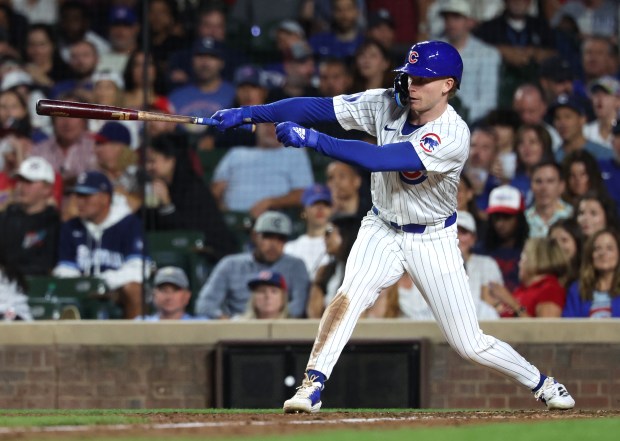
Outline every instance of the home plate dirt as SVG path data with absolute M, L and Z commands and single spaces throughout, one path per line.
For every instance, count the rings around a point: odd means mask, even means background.
M 25 440 L 34 434 L 37 439 L 88 439 L 97 435 L 113 434 L 138 435 L 164 438 L 179 434 L 213 436 L 232 436 L 306 433 L 310 430 L 322 430 L 340 428 L 357 429 L 385 429 L 442 426 L 456 426 L 466 424 L 478 424 L 496 422 L 527 422 L 558 419 L 620 417 L 620 410 L 574 410 L 568 411 L 520 410 L 518 411 L 473 411 L 451 412 L 339 412 L 323 411 L 317 414 L 308 415 L 272 413 L 245 414 L 195 414 L 183 412 L 173 412 L 145 414 L 126 414 L 148 419 L 149 423 L 132 425 L 128 424 L 98 426 L 58 426 L 23 428 L 0 428 L 0 439 L 5 440 L 17 439 Z

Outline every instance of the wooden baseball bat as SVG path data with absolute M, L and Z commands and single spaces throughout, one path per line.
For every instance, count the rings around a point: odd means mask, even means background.
M 40 99 L 36 105 L 36 113 L 40 115 L 63 117 L 92 119 L 107 120 L 123 120 L 154 121 L 187 124 L 210 125 L 208 126 L 218 125 L 218 121 L 212 118 L 169 114 L 138 110 L 120 107 L 60 100 Z M 241 128 L 254 131 L 256 125 L 252 124 L 241 125 Z

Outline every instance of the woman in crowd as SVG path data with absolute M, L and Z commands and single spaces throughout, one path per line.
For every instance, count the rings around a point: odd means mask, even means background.
M 581 263 L 583 243 L 583 235 L 575 219 L 568 218 L 566 219 L 560 219 L 550 226 L 548 233 L 548 237 L 556 240 L 569 262 L 569 269 L 567 275 L 565 286 L 569 286 L 573 281 L 577 279 Z
M 607 228 L 594 233 L 586 243 L 584 249 L 583 261 L 579 276 L 579 280 L 574 282 L 569 289 L 565 306 L 563 312 L 563 317 L 584 317 L 599 318 L 620 317 L 620 237 L 615 230 Z
M 26 49 L 26 62 L 25 69 L 32 77 L 36 85 L 49 89 L 57 82 L 70 78 L 73 74 L 70 67 L 64 62 L 58 51 L 54 32 L 52 26 L 45 24 L 34 24 L 29 27 L 27 34 Z
M 248 283 L 248 287 L 251 293 L 246 313 L 233 318 L 250 319 L 284 319 L 289 317 L 288 310 L 288 297 L 286 281 L 280 273 L 268 271 L 261 271 L 252 278 Z
M 316 276 L 311 286 L 307 308 L 307 316 L 310 318 L 320 318 L 325 308 L 330 302 L 335 295 L 343 280 L 346 261 L 357 235 L 360 225 L 360 220 L 357 216 L 343 215 L 339 215 L 332 218 L 325 231 L 325 238 L 326 250 L 333 260 L 328 264 L 320 267 L 317 271 Z
M 598 231 L 608 227 L 618 227 L 618 218 L 615 203 L 605 192 L 588 191 L 577 200 L 575 213 L 574 216 L 584 237 L 588 238 Z
M 165 91 L 161 73 L 158 72 L 152 58 L 148 56 L 147 73 L 147 81 L 146 88 L 147 90 L 146 99 L 144 93 L 144 68 L 145 56 L 144 52 L 137 50 L 132 53 L 129 57 L 123 73 L 123 80 L 125 87 L 124 99 L 126 107 L 134 109 L 142 109 L 149 105 L 162 100 L 167 100 L 164 95 Z
M 515 177 L 511 180 L 510 184 L 520 190 L 526 199 L 526 207 L 531 202 L 530 185 L 530 174 L 533 166 L 543 161 L 553 161 L 552 139 L 544 126 L 540 124 L 524 124 L 517 129 L 516 138 L 516 144 L 517 164 Z
M 568 262 L 560 246 L 554 239 L 546 238 L 532 238 L 527 241 L 519 262 L 519 276 L 520 284 L 511 295 L 508 290 L 495 284 L 491 290 L 491 294 L 500 301 L 503 309 L 501 313 L 502 317 L 560 317 L 565 303 L 566 292 L 563 283 L 568 271 Z
M 562 197 L 563 200 L 575 206 L 578 199 L 590 190 L 594 190 L 600 194 L 606 193 L 606 188 L 602 178 L 600 169 L 596 160 L 591 154 L 584 150 L 580 150 L 569 153 L 562 162 L 562 176 L 566 184 L 564 193 Z
M 393 86 L 394 75 L 392 72 L 392 63 L 390 54 L 382 45 L 375 40 L 369 39 L 358 47 L 354 60 L 353 83 L 353 91 L 355 92 L 378 88 L 388 88 Z

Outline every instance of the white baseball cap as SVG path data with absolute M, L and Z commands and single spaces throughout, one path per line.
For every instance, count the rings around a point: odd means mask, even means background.
M 114 71 L 108 70 L 102 70 L 94 73 L 91 78 L 93 85 L 101 81 L 110 81 L 114 83 L 119 90 L 124 90 L 125 84 L 124 86 L 124 81 L 120 74 Z
M 515 187 L 508 185 L 502 185 L 492 190 L 489 197 L 489 202 L 487 210 L 486 210 L 488 214 L 499 213 L 514 215 L 524 211 L 524 201 L 521 192 Z
M 52 184 L 55 182 L 55 173 L 51 164 L 47 160 L 42 157 L 36 156 L 31 156 L 22 162 L 18 170 L 17 175 L 29 181 L 43 181 Z
M 440 0 L 439 5 L 439 14 L 452 13 L 461 15 L 465 17 L 471 17 L 472 15 L 471 7 L 469 2 L 465 0 Z
M 472 233 L 476 234 L 477 230 L 476 229 L 476 225 L 474 217 L 470 213 L 466 211 L 459 210 L 457 213 L 457 227 L 460 227 Z

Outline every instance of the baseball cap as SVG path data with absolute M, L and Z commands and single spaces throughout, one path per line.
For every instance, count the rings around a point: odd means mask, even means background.
M 611 76 L 603 76 L 591 82 L 589 88 L 590 92 L 594 92 L 597 90 L 601 90 L 605 92 L 610 95 L 616 96 L 620 96 L 620 82 L 615 78 Z
M 123 6 L 118 6 L 110 8 L 109 19 L 109 25 L 132 25 L 137 23 L 137 17 L 133 9 Z
M 189 286 L 189 282 L 187 277 L 184 271 L 181 268 L 170 266 L 159 268 L 156 274 L 154 280 L 154 284 L 156 287 L 166 283 L 171 284 L 183 289 L 187 289 Z
M 502 185 L 492 190 L 489 197 L 489 204 L 487 210 L 486 210 L 488 214 L 498 213 L 511 214 L 517 214 L 520 212 L 524 211 L 524 201 L 520 191 L 515 187 L 508 185 Z
M 288 19 L 280 22 L 275 30 L 280 30 L 294 34 L 295 34 L 305 39 L 305 32 L 302 27 L 297 21 Z
M 257 233 L 266 233 L 277 234 L 285 236 L 288 236 L 292 234 L 292 223 L 288 216 L 282 213 L 274 211 L 266 211 L 258 217 L 254 226 L 254 231 Z
M 305 189 L 305 190 L 302 196 L 302 204 L 307 207 L 312 205 L 318 202 L 325 202 L 330 205 L 332 204 L 331 193 L 328 187 L 324 185 L 319 184 L 315 184 Z
M 118 122 L 111 121 L 104 124 L 101 128 L 95 135 L 95 139 L 96 143 L 116 142 L 124 144 L 129 145 L 131 141 L 130 133 L 126 126 Z
M 583 106 L 579 100 L 573 95 L 562 94 L 558 96 L 555 102 L 550 109 L 551 114 L 555 113 L 556 110 L 561 107 L 566 107 L 571 109 L 581 115 L 585 115 L 585 110 Z
M 561 82 L 573 80 L 575 76 L 571 67 L 570 63 L 566 60 L 559 56 L 553 56 L 542 61 L 539 67 L 539 76 L 557 82 Z
M 116 72 L 109 70 L 102 70 L 94 73 L 91 78 L 91 81 L 93 85 L 100 81 L 111 81 L 116 85 L 118 89 L 124 90 L 124 81 L 120 74 Z
M 55 173 L 52 166 L 45 158 L 37 156 L 31 156 L 23 161 L 18 169 L 17 176 L 21 177 L 29 181 L 41 181 L 53 184 L 55 181 Z
M 82 172 L 78 177 L 75 185 L 72 190 L 73 193 L 87 195 L 95 194 L 100 192 L 104 192 L 109 194 L 113 194 L 113 187 L 110 181 L 103 173 L 96 171 Z
M 13 70 L 8 72 L 3 75 L 2 80 L 0 84 L 0 90 L 5 91 L 15 87 L 22 86 L 32 86 L 34 83 L 32 76 L 28 73 L 22 70 Z
M 289 61 L 304 61 L 314 55 L 312 49 L 305 43 L 301 42 L 297 42 L 292 44 L 288 50 L 285 55 L 285 59 Z
M 468 1 L 462 0 L 442 0 L 439 4 L 439 14 L 452 13 L 457 14 L 466 17 L 471 17 L 472 13 L 471 11 L 471 7 Z
M 259 87 L 267 87 L 263 78 L 263 70 L 257 66 L 251 65 L 240 66 L 235 72 L 234 79 L 235 84 L 238 86 L 247 84 Z
M 369 16 L 368 23 L 368 27 L 369 29 L 385 24 L 391 28 L 395 28 L 395 23 L 393 18 L 389 11 L 389 10 L 382 8 L 376 11 Z
M 261 285 L 268 285 L 275 286 L 283 290 L 287 289 L 285 278 L 278 272 L 266 271 L 261 271 L 251 278 L 248 282 L 248 288 L 252 290 Z
M 200 38 L 194 41 L 192 52 L 193 55 L 209 55 L 214 56 L 219 58 L 223 58 L 224 52 L 224 44 L 210 37 L 203 37 L 205 38 Z
M 457 227 L 461 227 L 470 232 L 475 234 L 477 232 L 475 220 L 473 216 L 467 211 L 459 210 L 457 213 Z

